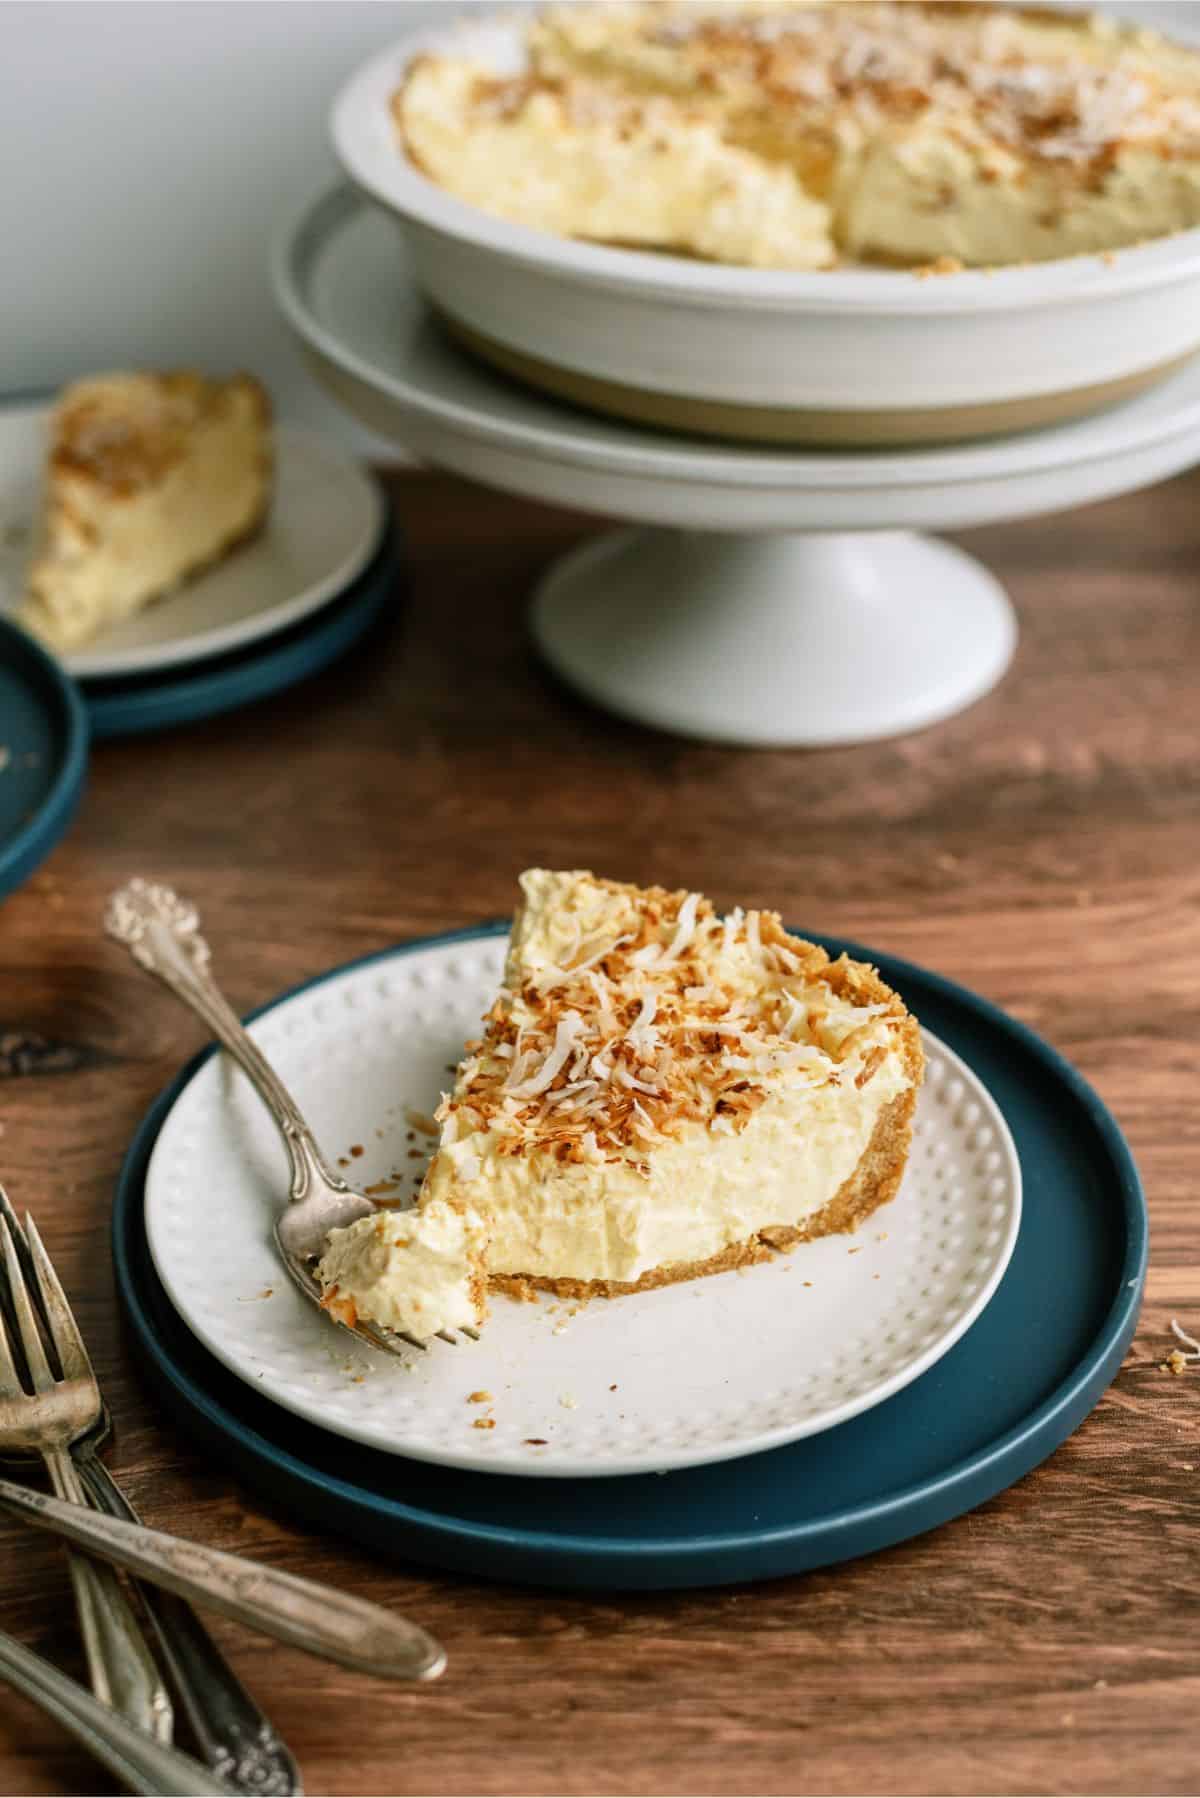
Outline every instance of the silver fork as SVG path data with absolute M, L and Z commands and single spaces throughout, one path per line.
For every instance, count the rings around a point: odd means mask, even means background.
M 76 1546 L 187 1599 L 205 1603 L 256 1630 L 337 1664 L 383 1677 L 424 1683 L 440 1676 L 447 1662 L 439 1642 L 416 1624 L 358 1596 L 240 1556 L 157 1531 L 125 1518 L 96 1513 L 81 1495 L 58 1499 L 0 1478 L 0 1509 L 62 1536 Z M 19 1334 L 36 1375 L 33 1394 L 22 1389 L 4 1331 L 0 1330 L 0 1389 L 15 1394 L 10 1401 L 10 1446 L 41 1446 L 52 1414 L 68 1405 L 95 1420 L 99 1396 L 81 1339 L 31 1219 L 26 1219 L 26 1238 L 43 1299 L 57 1315 L 57 1299 L 62 1307 L 58 1352 L 62 1376 L 56 1380 L 49 1368 L 7 1220 L 0 1218 L 0 1251 Z
M 0 1253 L 10 1305 L 33 1390 L 31 1395 L 23 1387 L 3 1319 L 0 1314 L 0 1441 L 9 1449 L 32 1449 L 42 1456 L 57 1496 L 84 1505 L 87 1496 L 69 1453 L 70 1445 L 96 1423 L 101 1408 L 89 1367 L 69 1355 L 63 1362 L 63 1380 L 56 1380 L 50 1369 L 6 1222 L 0 1217 Z M 171 1702 L 137 1620 L 112 1569 L 71 1552 L 69 1567 L 92 1687 L 97 1697 L 161 1743 L 170 1743 L 174 1726 Z
M 269 1721 L 240 1682 L 191 1606 L 180 1598 L 135 1581 L 136 1589 L 206 1763 L 223 1779 L 244 1792 L 282 1797 L 302 1791 L 297 1764 Z M 69 1303 L 31 1218 L 24 1232 L 4 1189 L 0 1185 L 0 1220 L 7 1225 L 26 1292 L 62 1369 L 72 1363 L 95 1388 L 96 1421 L 69 1449 L 89 1498 L 96 1510 L 136 1523 L 139 1517 L 97 1453 L 110 1431 L 111 1423 Z
M 199 930 L 198 911 L 166 885 L 135 879 L 111 897 L 105 915 L 105 930 L 128 949 L 135 961 L 195 1011 L 248 1077 L 279 1128 L 289 1158 L 291 1173 L 288 1205 L 276 1221 L 273 1235 L 286 1271 L 306 1298 L 320 1307 L 323 1294 L 314 1272 L 330 1230 L 348 1225 L 381 1209 L 369 1196 L 353 1188 L 329 1165 L 292 1097 L 221 993 L 211 972 L 211 951 Z M 425 1350 L 428 1342 L 411 1334 L 389 1330 L 363 1319 L 350 1326 L 336 1318 L 339 1325 L 374 1346 L 401 1355 L 401 1344 Z M 436 1332 L 441 1340 L 454 1344 L 457 1337 L 449 1330 Z M 478 1332 L 464 1327 L 461 1333 L 475 1339 Z
M 116 1776 L 130 1791 L 154 1798 L 237 1798 L 238 1789 L 212 1774 L 204 1766 L 170 1746 L 156 1741 L 94 1698 L 61 1671 L 0 1630 L 0 1677 L 42 1708 Z

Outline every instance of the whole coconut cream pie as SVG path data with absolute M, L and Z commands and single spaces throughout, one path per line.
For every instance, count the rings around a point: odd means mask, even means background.
M 682 253 L 761 268 L 820 269 L 851 260 L 909 266 L 1003 265 L 1107 251 L 1200 224 L 1200 56 L 1145 29 L 1086 14 L 919 0 L 835 0 L 801 5 L 775 0 L 712 5 L 701 0 L 614 0 L 610 4 L 552 6 L 528 23 L 523 71 L 503 76 L 466 53 L 417 57 L 392 101 L 399 146 L 427 176 L 466 202 L 518 223 L 568 237 Z
M 760 1261 L 810 1238 L 851 1229 L 898 1191 L 924 1064 L 916 1021 L 871 967 L 787 934 L 775 913 L 737 910 L 722 919 L 700 894 L 624 885 L 581 872 L 529 871 L 524 876 L 501 989 L 439 1110 L 440 1140 L 411 1213 L 382 1212 L 331 1234 L 319 1271 L 329 1308 L 350 1323 L 360 1316 L 421 1337 L 482 1322 L 488 1289 L 546 1288 L 564 1297 L 617 1296 Z

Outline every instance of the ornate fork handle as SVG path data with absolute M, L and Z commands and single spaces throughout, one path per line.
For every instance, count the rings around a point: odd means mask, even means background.
M 172 1593 L 207 1606 L 277 1640 L 349 1668 L 383 1677 L 422 1682 L 438 1677 L 446 1664 L 441 1645 L 419 1626 L 355 1595 L 254 1561 L 54 1498 L 0 1478 L 0 1510 L 57 1535 Z
M 195 1011 L 251 1080 L 281 1132 L 291 1163 L 290 1198 L 302 1199 L 312 1186 L 314 1173 L 336 1191 L 350 1191 L 343 1179 L 328 1165 L 296 1103 L 222 994 L 211 971 L 211 951 L 200 931 L 197 911 L 167 886 L 137 878 L 115 893 L 104 914 L 107 933 L 126 947 L 141 967 L 156 977 Z
M 161 1798 L 224 1798 L 224 1794 L 237 1798 L 237 1789 L 167 1744 L 161 1743 L 91 1696 L 58 1669 L 0 1631 L 0 1676 L 43 1708 L 133 1792 Z
M 139 1583 L 138 1592 L 208 1766 L 242 1792 L 282 1798 L 302 1790 L 297 1766 L 284 1743 L 234 1673 L 187 1601 Z M 135 1524 L 140 1519 L 90 1442 L 76 1450 L 78 1471 L 97 1509 Z

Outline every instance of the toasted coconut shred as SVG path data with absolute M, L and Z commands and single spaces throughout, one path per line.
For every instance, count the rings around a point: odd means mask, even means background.
M 643 1161 L 652 1148 L 695 1123 L 722 1134 L 743 1130 L 782 1074 L 794 1071 L 814 1087 L 838 1083 L 847 1057 L 864 1049 L 857 1082 L 865 1083 L 887 1055 L 886 1019 L 905 1020 L 901 1000 L 856 1003 L 859 974 L 845 959 L 831 964 L 821 949 L 788 937 L 775 913 L 734 911 L 722 920 L 699 894 L 650 889 L 642 898 L 636 927 L 602 942 L 576 940 L 570 965 L 549 965 L 527 979 L 519 992 L 504 991 L 487 1015 L 487 1038 L 463 1068 L 455 1096 L 444 1096 L 438 1112 L 446 1145 L 473 1131 L 487 1130 L 499 1155 L 522 1156 L 537 1148 L 565 1162 Z

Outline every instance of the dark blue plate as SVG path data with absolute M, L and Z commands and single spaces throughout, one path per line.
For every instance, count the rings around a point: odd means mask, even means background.
M 82 794 L 87 763 L 88 723 L 78 690 L 50 656 L 16 625 L 0 618 L 0 897 L 14 890 L 48 854 L 69 826 Z
M 338 597 L 298 623 L 255 642 L 251 647 L 186 665 L 135 676 L 85 680 L 82 684 L 94 740 L 124 737 L 192 723 L 227 712 L 282 691 L 328 667 L 366 633 L 395 598 L 403 575 L 396 528 L 390 523 L 378 553 L 360 576 Z
M 669 1474 L 569 1481 L 467 1473 L 394 1457 L 327 1433 L 272 1405 L 217 1363 L 191 1336 L 168 1302 L 150 1261 L 142 1220 L 145 1169 L 164 1117 L 204 1056 L 197 1058 L 156 1102 L 134 1140 L 120 1176 L 113 1223 L 117 1283 L 142 1363 L 178 1422 L 221 1464 L 319 1527 L 343 1532 L 384 1554 L 484 1576 L 556 1586 L 643 1589 L 714 1585 L 795 1573 L 876 1550 L 935 1527 L 992 1497 L 1046 1458 L 1082 1421 L 1114 1377 L 1134 1332 L 1146 1264 L 1149 1226 L 1137 1171 L 1117 1125 L 1093 1091 L 1052 1048 L 994 1006 L 935 974 L 846 943 L 819 938 L 834 955 L 843 949 L 875 962 L 929 1028 L 956 1050 L 993 1092 L 1011 1127 L 1022 1162 L 1025 1200 L 1018 1244 L 997 1295 L 961 1341 L 923 1377 L 875 1409 L 820 1435 L 759 1455 Z M 504 933 L 507 924 L 492 924 L 442 941 Z

